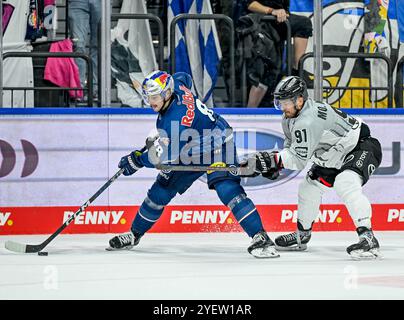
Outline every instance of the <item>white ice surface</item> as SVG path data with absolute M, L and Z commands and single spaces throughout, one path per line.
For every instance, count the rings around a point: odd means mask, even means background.
M 42 257 L 35 254 L 18 254 L 7 251 L 4 247 L 4 241 L 11 240 L 32 244 L 41 243 L 47 236 L 0 236 L 0 299 L 191 299 L 376 299 L 404 299 L 404 232 L 375 232 L 382 246 L 383 259 L 374 261 L 353 261 L 345 252 L 346 247 L 357 240 L 355 232 L 318 232 L 313 235 L 308 252 L 282 252 L 280 259 L 256 259 L 245 252 L 250 240 L 243 233 L 218 234 L 147 234 L 133 251 L 108 252 L 104 249 L 111 235 L 61 235 L 46 248 L 50 255 Z M 272 239 L 278 234 L 270 233 Z

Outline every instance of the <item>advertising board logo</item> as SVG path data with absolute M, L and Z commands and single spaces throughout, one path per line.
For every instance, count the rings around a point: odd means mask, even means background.
M 208 223 L 217 224 L 215 223 L 222 224 L 226 224 L 224 223 L 230 224 L 234 222 L 232 217 L 230 217 L 230 210 L 173 210 L 171 213 L 170 224 L 178 224 L 176 223 L 185 224 L 210 224 Z
M 7 226 L 11 226 L 13 225 L 13 221 L 10 219 L 11 213 L 9 212 L 0 212 L 0 227 Z
M 114 225 L 121 224 L 123 225 L 127 223 L 126 219 L 122 217 L 124 216 L 124 211 L 85 211 L 77 216 L 74 220 L 74 225 L 110 225 L 110 224 Z M 67 221 L 74 215 L 74 211 L 64 211 L 63 222 Z
M 338 215 L 340 214 L 340 210 L 334 210 L 327 209 L 323 210 L 319 210 L 318 216 L 316 217 L 315 222 L 328 223 L 338 223 L 338 224 L 342 222 L 342 218 Z M 283 224 L 290 221 L 290 222 L 297 223 L 297 210 L 282 210 L 281 217 L 281 223 Z
M 0 140 L 0 154 L 2 159 L 0 163 L 0 178 L 8 176 L 14 170 L 17 160 L 17 153 L 13 146 L 4 140 Z M 33 174 L 36 169 L 38 165 L 39 159 L 38 152 L 35 146 L 30 142 L 26 140 L 21 140 L 22 149 L 25 158 L 21 174 L 21 178 L 27 177 Z
M 404 222 L 404 209 L 389 209 L 388 214 L 388 216 L 387 221 L 390 222 L 396 221 L 400 222 Z
M 250 154 L 261 151 L 283 150 L 284 145 L 284 136 L 276 131 L 259 129 L 260 130 L 242 129 L 235 129 L 234 133 L 234 137 L 239 159 L 245 159 Z M 263 189 L 278 186 L 296 177 L 301 172 L 285 169 L 280 172 L 280 177 L 275 180 L 270 180 L 261 176 L 253 178 L 242 178 L 242 185 L 248 190 Z

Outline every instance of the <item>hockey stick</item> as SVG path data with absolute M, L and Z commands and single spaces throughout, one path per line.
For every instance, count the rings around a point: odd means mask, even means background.
M 249 176 L 253 176 L 255 172 L 254 167 L 249 164 L 246 166 L 223 167 L 211 166 L 188 165 L 157 165 L 155 169 L 166 171 L 180 171 L 201 172 L 215 171 L 224 172 L 230 172 L 236 175 L 248 177 Z
M 64 222 L 62 226 L 58 228 L 55 232 L 42 243 L 37 245 L 23 244 L 17 242 L 11 241 L 7 241 L 5 244 L 5 248 L 11 251 L 22 253 L 36 253 L 41 251 L 55 238 L 78 216 L 95 200 L 120 176 L 123 173 L 124 169 L 121 169 L 111 177 L 99 190 L 78 209 L 68 220 Z M 147 149 L 144 147 L 139 151 L 143 152 Z

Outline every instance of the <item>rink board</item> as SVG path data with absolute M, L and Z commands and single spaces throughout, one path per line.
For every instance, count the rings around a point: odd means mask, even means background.
M 179 232 L 183 233 L 192 232 L 238 232 L 242 231 L 227 207 L 221 206 L 167 206 L 161 217 L 150 232 Z M 56 230 L 78 208 L 74 207 L 15 207 L 13 208 L 1 208 L 0 220 L 2 220 L 0 228 L 0 235 L 21 234 L 49 234 Z M 128 231 L 137 211 L 140 206 L 121 206 L 105 207 L 95 206 L 81 214 L 63 233 L 119 233 Z M 266 231 L 278 232 L 294 230 L 296 225 L 297 205 L 256 205 L 261 216 Z M 353 230 L 354 226 L 345 207 L 341 205 L 322 205 L 313 230 L 324 231 L 348 231 Z M 394 204 L 374 204 L 372 221 L 374 230 L 404 230 L 404 205 Z
M 156 116 L 146 111 L 122 111 L 108 112 L 98 112 L 82 114 L 78 111 L 52 114 L 38 114 L 34 111 L 28 111 L 22 114 L 0 114 L 0 234 L 44 234 L 53 232 L 71 213 L 75 211 L 111 176 L 117 171 L 117 164 L 121 156 L 142 145 L 147 134 L 154 128 Z M 369 124 L 373 135 L 379 139 L 383 148 L 383 160 L 381 166 L 363 190 L 373 205 L 373 226 L 379 230 L 404 230 L 404 197 L 402 160 L 403 158 L 404 114 L 393 114 L 386 112 L 386 114 L 363 114 L 357 115 Z M 153 169 L 144 169 L 130 177 L 121 177 L 90 206 L 86 212 L 67 228 L 67 233 L 93 233 L 120 232 L 128 230 L 131 222 L 158 172 Z M 205 179 L 201 178 L 194 183 L 186 193 L 175 198 L 165 211 L 151 232 L 214 232 L 241 231 L 230 211 L 220 203 L 215 192 L 208 190 Z M 280 181 L 273 181 L 260 178 L 243 180 L 243 184 L 250 198 L 256 203 L 266 228 L 271 231 L 282 231 L 294 229 L 293 216 L 296 212 L 298 186 L 309 167 L 300 172 L 284 172 Z M 225 117 L 235 129 L 237 146 L 240 152 L 251 152 L 251 145 L 243 145 L 246 132 L 255 133 L 257 150 L 283 148 L 283 138 L 279 114 L 259 110 L 252 114 L 237 114 L 225 109 Z M 352 230 L 353 226 L 345 207 L 341 203 L 333 190 L 325 194 L 315 229 L 327 231 Z

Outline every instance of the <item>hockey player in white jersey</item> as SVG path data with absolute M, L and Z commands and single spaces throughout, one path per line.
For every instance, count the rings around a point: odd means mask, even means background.
M 324 103 L 317 103 L 308 97 L 306 84 L 301 78 L 292 76 L 284 79 L 277 85 L 274 94 L 276 108 L 283 111 L 282 125 L 285 136 L 284 150 L 279 151 L 255 153 L 257 172 L 270 179 L 276 179 L 283 168 L 294 170 L 303 170 L 309 161 L 314 162 L 306 177 L 300 185 L 298 193 L 298 214 L 297 231 L 292 233 L 280 236 L 275 240 L 278 249 L 297 250 L 305 250 L 311 237 L 312 224 L 318 214 L 322 196 L 328 189 L 333 188 L 347 207 L 359 237 L 359 242 L 349 246 L 346 251 L 354 258 L 374 258 L 380 256 L 379 249 L 379 244 L 373 233 L 371 226 L 372 209 L 369 201 L 362 191 L 362 187 L 380 164 L 382 159 L 382 153 L 379 141 L 371 136 L 369 128 L 364 122 Z

